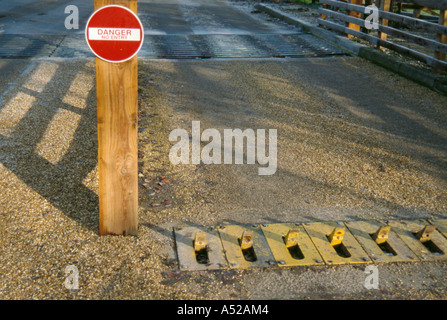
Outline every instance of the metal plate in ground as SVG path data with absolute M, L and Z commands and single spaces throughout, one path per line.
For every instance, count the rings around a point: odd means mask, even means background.
M 182 59 L 209 58 L 258 58 L 281 57 L 313 57 L 345 54 L 345 52 L 307 33 L 294 33 L 292 34 L 184 34 L 162 35 L 145 35 L 145 40 L 138 56 L 145 58 Z M 0 34 L 0 57 L 14 57 L 18 58 L 39 57 L 59 57 L 63 58 L 84 57 L 93 57 L 82 34 L 58 35 L 28 35 Z
M 214 270 L 228 267 L 227 264 L 218 231 L 205 228 L 193 227 L 186 227 L 184 228 L 178 228 L 174 229 L 175 238 L 180 270 Z M 206 236 L 208 260 L 208 263 L 199 263 L 197 260 L 194 248 L 194 241 L 196 232 L 206 232 Z
M 401 221 L 393 220 L 388 223 L 392 228 L 405 243 L 420 259 L 424 261 L 433 260 L 440 260 L 447 259 L 447 239 L 437 230 L 433 233 L 432 238 L 432 242 L 435 246 L 439 248 L 441 252 L 437 252 L 429 248 L 430 244 L 423 245 L 415 236 L 417 232 L 424 228 L 424 226 L 429 225 L 428 221 L 423 220 L 409 221 Z
M 346 54 L 345 52 L 309 34 L 303 33 L 297 33 L 295 34 L 204 34 L 160 35 L 146 35 L 144 43 L 141 50 L 138 55 L 145 58 L 182 59 L 205 58 L 257 58 L 280 57 L 310 57 Z
M 331 222 L 313 222 L 304 224 L 305 229 L 311 238 L 312 241 L 327 264 L 343 264 L 366 263 L 372 263 L 372 262 L 367 253 L 363 249 L 359 243 L 349 231 L 349 230 L 343 223 Z M 328 240 L 328 237 L 336 227 L 345 229 L 344 236 L 342 243 L 344 247 L 348 250 L 350 256 L 340 256 Z
M 416 256 L 395 233 L 391 228 L 387 241 L 379 246 L 371 236 L 371 235 L 378 231 L 378 229 L 385 225 L 375 221 L 351 221 L 349 222 L 345 222 L 345 224 L 370 257 L 375 262 L 393 262 L 416 261 L 420 261 Z
M 63 40 L 54 51 L 51 55 L 51 57 L 70 58 L 94 58 L 95 56 L 88 46 L 87 42 L 85 40 L 85 36 L 82 32 L 82 34 L 70 34 L 65 36 Z
M 434 220 L 430 220 L 429 222 L 437 227 L 437 228 L 447 239 L 447 219 L 432 219 Z
M 279 223 L 277 224 L 270 224 L 262 227 L 262 229 L 270 248 L 279 266 L 293 266 L 316 265 L 324 264 L 323 259 L 305 230 L 303 226 L 292 223 Z M 295 230 L 299 232 L 298 239 L 298 246 L 289 249 L 286 247 L 284 239 L 290 230 Z
M 62 35 L 40 35 L 28 34 L 24 35 L 8 34 L 0 34 L 0 57 L 11 58 L 26 58 L 39 56 L 42 57 L 50 57 L 65 37 Z
M 230 268 L 241 268 L 264 267 L 277 266 L 277 265 L 262 231 L 259 226 L 237 225 L 228 225 L 219 229 L 219 232 L 227 260 L 229 264 Z M 253 247 L 256 257 L 256 261 L 247 261 L 240 246 L 240 242 L 243 232 L 248 232 L 252 234 L 253 238 Z

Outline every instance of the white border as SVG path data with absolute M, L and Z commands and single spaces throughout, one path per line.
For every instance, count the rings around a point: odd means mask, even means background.
M 133 11 L 126 7 L 121 5 L 107 5 L 101 7 L 95 11 L 94 12 L 89 18 L 86 24 L 85 31 L 85 39 L 89 48 L 93 52 L 95 56 L 104 61 L 112 63 L 119 63 L 127 61 L 133 58 L 140 50 L 143 44 L 144 40 L 144 29 L 142 24 L 139 18 Z M 140 45 L 134 54 L 130 57 L 123 60 L 117 61 L 113 61 L 105 59 L 97 54 L 96 53 L 91 47 L 89 43 L 88 36 L 88 28 L 90 21 L 95 14 L 103 9 L 109 7 L 117 7 L 122 8 L 130 12 L 137 20 L 140 26 L 141 30 L 141 41 Z

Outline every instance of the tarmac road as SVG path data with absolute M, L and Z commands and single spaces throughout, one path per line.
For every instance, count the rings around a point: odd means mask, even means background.
M 0 0 L 0 34 L 69 34 L 77 32 L 83 32 L 82 26 L 85 26 L 86 21 L 93 11 L 93 1 L 71 0 L 44 0 L 40 1 L 26 0 L 14 1 Z M 64 23 L 67 16 L 64 9 L 70 5 L 75 5 L 79 11 L 79 21 L 80 29 L 76 30 L 67 30 Z
M 140 16 L 143 16 L 143 23 L 149 34 L 155 33 L 168 34 L 207 34 L 211 33 L 220 34 L 243 34 L 256 32 L 257 33 L 270 33 L 279 27 L 271 24 L 269 25 L 247 15 L 243 12 L 228 4 L 228 2 L 220 0 L 214 1 L 192 0 L 186 1 L 170 0 L 166 1 L 158 0 L 144 0 L 139 3 L 139 8 Z
M 332 55 L 316 58 L 156 59 L 141 58 L 139 67 L 140 103 L 139 135 L 140 157 L 140 228 L 138 237 L 98 237 L 97 202 L 95 67 L 93 59 L 82 57 L 76 59 L 48 58 L 0 60 L 0 174 L 1 253 L 0 258 L 0 298 L 11 299 L 345 299 L 447 299 L 446 262 L 378 263 L 379 289 L 365 289 L 366 264 L 283 268 L 277 267 L 190 272 L 178 270 L 173 232 L 174 227 L 289 222 L 340 221 L 447 218 L 447 108 L 447 98 L 358 58 Z M 171 164 L 168 153 L 174 143 L 168 140 L 173 129 L 184 129 L 191 134 L 192 121 L 200 121 L 201 130 L 214 129 L 223 134 L 225 129 L 277 129 L 277 164 L 275 174 L 260 176 L 258 164 Z M 250 6 L 235 7 L 224 1 L 184 1 L 141 1 L 141 15 L 153 24 L 145 30 L 150 35 L 188 34 L 221 35 L 282 34 L 298 31 L 281 24 L 277 26 L 255 15 L 249 15 Z M 0 23 L 17 16 L 17 21 L 7 32 L 20 32 L 30 25 L 28 13 L 19 17 L 19 7 L 6 7 L 11 16 L 0 18 Z M 80 273 L 80 288 L 73 292 L 64 287 L 66 265 L 76 265 Z M 48 0 L 49 7 L 60 12 L 63 5 Z M 43 23 L 39 32 L 51 32 Z M 36 8 L 27 1 L 24 8 Z
M 225 1 L 220 0 L 214 1 L 199 1 L 195 0 L 187 1 L 169 0 L 165 1 L 159 0 L 139 0 L 138 5 L 138 13 L 148 34 L 232 33 L 270 32 L 278 27 L 273 24 L 260 22 L 256 19 L 249 17 L 239 10 L 231 6 Z M 20 0 L 16 1 L 0 0 L 0 33 L 9 34 L 64 34 L 83 33 L 86 21 L 93 12 L 93 1 L 71 0 L 45 0 L 41 1 L 29 0 Z M 78 7 L 79 17 L 79 29 L 66 30 L 64 23 L 68 15 L 64 9 L 70 5 Z

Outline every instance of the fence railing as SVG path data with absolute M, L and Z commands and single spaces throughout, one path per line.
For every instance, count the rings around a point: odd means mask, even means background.
M 446 59 L 447 49 L 447 17 L 446 13 L 447 5 L 447 1 L 441 0 L 413 0 L 407 1 L 415 4 L 433 9 L 440 10 L 439 24 L 401 14 L 390 12 L 390 0 L 382 0 L 380 8 L 376 8 L 378 14 L 377 35 L 361 31 L 367 29 L 367 24 L 365 10 L 366 6 L 361 4 L 363 0 L 350 0 L 351 3 L 345 1 L 327 0 L 318 0 L 321 5 L 319 11 L 320 15 L 319 24 L 331 29 L 347 34 L 350 37 L 356 37 L 367 41 L 379 47 L 384 47 L 423 62 L 437 71 L 447 71 L 447 63 Z M 416 44 L 422 46 L 430 52 L 415 49 L 388 39 L 387 35 L 401 39 L 408 43 Z M 403 26 L 414 30 L 423 31 L 434 36 L 421 35 L 414 32 L 406 31 L 401 28 Z M 389 26 L 389 21 L 393 21 L 401 27 L 399 28 Z

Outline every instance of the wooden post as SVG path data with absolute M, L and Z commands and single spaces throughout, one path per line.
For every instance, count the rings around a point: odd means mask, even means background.
M 361 29 L 361 26 L 353 23 L 348 23 L 348 27 L 351 29 L 358 31 L 362 30 Z M 349 10 L 349 15 L 357 18 L 361 18 L 362 14 L 360 12 L 350 11 Z M 351 0 L 350 3 L 358 5 L 362 5 L 363 0 Z M 353 36 L 348 34 L 348 38 L 352 38 Z
M 98 147 L 99 185 L 99 235 L 136 235 L 138 227 L 138 139 L 137 135 L 138 113 L 138 73 L 137 56 L 129 60 L 119 63 L 112 63 L 96 58 Z M 113 4 L 122 5 L 137 13 L 137 0 L 94 0 L 95 10 L 103 6 Z
M 327 4 L 323 3 L 322 5 L 321 3 L 321 6 L 324 10 L 325 9 L 327 8 Z M 326 19 L 326 15 L 322 14 L 320 16 L 321 19 Z
M 440 24 L 444 26 L 447 26 L 447 10 L 440 10 L 440 14 L 439 23 Z M 435 54 L 435 58 L 441 60 L 446 60 L 446 54 L 442 52 L 436 51 Z M 438 41 L 443 43 L 447 43 L 447 35 L 439 34 L 437 34 L 437 39 Z
M 380 10 L 381 8 L 381 10 L 389 12 L 391 9 L 391 0 L 381 0 Z M 381 19 L 379 13 L 379 24 L 386 26 L 388 26 L 388 19 Z M 387 40 L 387 34 L 379 31 L 378 33 L 378 37 L 383 40 Z M 381 49 L 384 47 L 378 46 L 379 49 Z
M 420 18 L 421 14 L 421 10 L 423 10 L 419 7 L 415 8 L 414 7 L 413 13 L 413 17 L 416 18 Z

